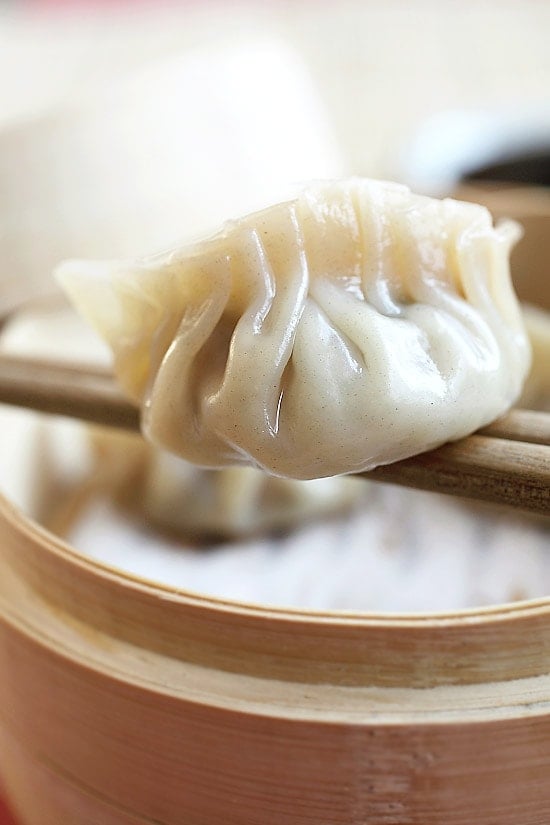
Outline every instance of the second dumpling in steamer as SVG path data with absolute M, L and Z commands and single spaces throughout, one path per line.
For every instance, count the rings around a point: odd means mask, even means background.
M 89 318 L 113 349 L 116 372 L 124 389 L 142 404 L 144 433 L 154 442 L 196 464 L 213 467 L 250 463 L 277 475 L 306 479 L 367 470 L 466 435 L 506 411 L 519 396 L 529 364 L 529 348 L 509 274 L 508 255 L 517 233 L 513 223 L 494 228 L 488 210 L 476 205 L 416 196 L 403 186 L 359 179 L 316 185 L 304 190 L 296 199 L 231 222 L 210 239 L 141 262 L 64 263 L 57 275 L 79 309 Z

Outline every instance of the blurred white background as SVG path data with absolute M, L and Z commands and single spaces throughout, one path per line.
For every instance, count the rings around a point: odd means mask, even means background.
M 138 66 L 191 46 L 219 41 L 252 41 L 260 35 L 279 33 L 302 54 L 325 101 L 336 135 L 354 173 L 394 178 L 401 168 L 401 155 L 411 135 L 429 116 L 447 109 L 503 110 L 548 108 L 550 79 L 550 4 L 541 0 L 414 0 L 320 2 L 300 0 L 293 2 L 219 2 L 200 3 L 119 3 L 115 4 L 49 3 L 16 4 L 0 7 L 0 126 L 20 122 L 70 99 L 84 97 Z

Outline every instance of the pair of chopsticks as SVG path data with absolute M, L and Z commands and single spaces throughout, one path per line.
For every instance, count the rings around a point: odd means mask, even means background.
M 469 437 L 423 454 L 360 474 L 363 478 L 505 505 L 530 512 L 550 515 L 550 414 L 526 410 L 515 410 Z M 0 402 L 42 412 L 75 418 L 94 424 L 140 432 L 140 411 L 122 395 L 110 373 L 102 370 L 5 356 L 0 359 Z

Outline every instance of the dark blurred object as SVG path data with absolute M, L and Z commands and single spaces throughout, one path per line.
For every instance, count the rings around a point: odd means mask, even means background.
M 550 148 L 549 150 L 506 158 L 481 167 L 464 176 L 464 181 L 491 181 L 514 182 L 529 185 L 550 186 Z
M 400 163 L 401 171 L 400 177 L 414 189 L 425 193 L 441 195 L 466 182 L 503 182 L 508 184 L 550 186 L 550 105 L 527 105 L 490 109 L 458 109 L 444 110 L 431 116 L 419 125 L 404 147 Z

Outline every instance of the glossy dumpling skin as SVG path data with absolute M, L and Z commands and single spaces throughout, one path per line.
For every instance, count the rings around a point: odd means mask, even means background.
M 144 261 L 103 263 L 67 262 L 57 274 L 79 310 L 93 323 L 113 349 L 116 372 L 124 389 L 142 404 L 144 433 L 152 442 L 201 466 L 254 465 L 280 476 L 305 479 L 356 472 L 392 462 L 468 434 L 506 411 L 518 399 L 529 364 L 529 347 L 509 273 L 508 256 L 518 231 L 513 223 L 494 228 L 488 211 L 482 206 L 412 195 L 405 186 L 356 178 L 312 185 L 294 199 L 226 224 L 220 233 L 206 240 Z

